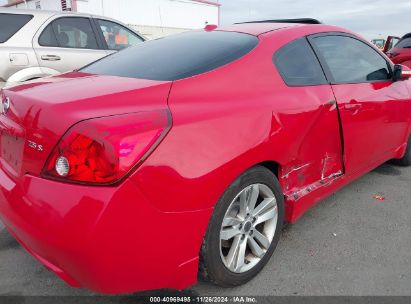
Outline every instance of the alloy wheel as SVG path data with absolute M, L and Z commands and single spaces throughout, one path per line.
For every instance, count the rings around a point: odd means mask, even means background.
M 235 273 L 243 273 L 250 270 L 261 261 L 270 247 L 272 241 L 277 227 L 278 213 L 277 201 L 273 192 L 269 187 L 263 184 L 252 184 L 240 191 L 229 206 L 223 220 L 220 232 L 220 256 L 225 266 L 231 271 Z

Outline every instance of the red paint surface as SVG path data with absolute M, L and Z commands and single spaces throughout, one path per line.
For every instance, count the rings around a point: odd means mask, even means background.
M 275 169 L 286 199 L 286 220 L 293 223 L 310 207 L 346 184 L 392 158 L 400 158 L 404 152 L 410 131 L 411 108 L 410 104 L 411 80 L 374 84 L 301 87 L 287 87 L 272 63 L 272 55 L 278 48 L 295 39 L 318 32 L 345 31 L 339 28 L 322 25 L 286 25 L 248 24 L 224 28 L 259 35 L 260 43 L 252 52 L 237 61 L 205 74 L 173 82 L 165 82 L 71 73 L 25 84 L 4 91 L 11 100 L 11 107 L 7 115 L 0 115 L 1 138 L 0 143 L 0 215 L 6 226 L 31 253 L 70 284 L 106 293 L 128 292 L 159 288 L 184 288 L 196 282 L 199 250 L 214 206 L 224 191 L 241 173 L 259 163 Z M 71 184 L 42 178 L 41 172 L 50 153 L 69 128 L 78 122 L 92 118 L 153 110 L 169 110 L 172 116 L 172 127 L 157 148 L 120 184 L 107 187 Z M 27 139 L 42 145 L 42 153 L 27 146 Z
M 408 67 L 409 68 L 411 68 L 411 49 L 407 48 L 394 48 L 389 51 L 388 51 L 387 55 L 389 56 L 393 63 L 397 64 L 401 64 Z

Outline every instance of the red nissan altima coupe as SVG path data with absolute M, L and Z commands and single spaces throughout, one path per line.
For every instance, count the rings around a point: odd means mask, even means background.
M 195 283 L 198 274 L 211 282 L 224 286 L 233 286 L 245 283 L 255 276 L 269 260 L 278 242 L 283 222 L 293 223 L 311 206 L 356 178 L 391 159 L 402 165 L 410 165 L 411 91 L 410 73 L 407 68 L 393 64 L 383 53 L 355 34 L 341 28 L 319 24 L 256 22 L 185 33 L 149 42 L 107 57 L 78 71 L 28 83 L 1 91 L 0 212 L 2 220 L 13 236 L 36 258 L 72 286 L 84 287 L 103 293 L 117 293 L 163 288 L 183 289 Z

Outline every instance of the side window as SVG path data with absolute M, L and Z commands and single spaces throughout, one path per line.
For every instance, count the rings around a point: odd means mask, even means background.
M 39 39 L 39 44 L 42 46 L 68 48 L 91 49 L 99 49 L 89 18 L 72 17 L 58 18 L 45 28 Z
M 123 26 L 116 23 L 105 20 L 97 19 L 98 23 L 102 32 L 108 47 L 111 50 L 115 50 L 117 51 L 126 48 L 130 46 L 134 46 L 144 41 L 137 35 Z
M 59 47 L 59 45 L 57 39 L 55 35 L 52 27 L 52 23 L 50 23 L 43 31 L 40 36 L 39 39 L 39 45 L 43 46 L 54 47 Z
M 0 43 L 4 43 L 8 40 L 14 35 L 34 17 L 31 15 L 12 14 L 0 13 Z
M 290 86 L 305 86 L 327 84 L 326 79 L 319 63 L 311 47 L 305 38 L 301 38 L 292 42 L 283 47 L 274 54 L 273 59 L 274 63 L 286 84 Z
M 345 36 L 322 36 L 313 38 L 314 44 L 324 59 L 336 84 L 340 83 L 355 83 L 379 81 L 387 80 L 392 78 L 388 62 L 375 50 L 360 40 Z

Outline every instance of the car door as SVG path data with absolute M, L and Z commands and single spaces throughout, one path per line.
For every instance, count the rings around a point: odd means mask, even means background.
M 286 124 L 288 126 L 287 145 L 286 149 L 290 151 L 288 157 L 294 160 L 290 163 L 282 166 L 281 182 L 285 193 L 294 193 L 294 199 L 327 184 L 332 180 L 343 174 L 342 148 L 338 112 L 333 92 L 321 68 L 320 64 L 306 38 L 305 37 L 290 42 L 278 50 L 273 57 L 274 63 L 286 86 L 276 89 L 273 109 L 276 125 Z M 280 99 L 282 104 L 277 104 Z M 275 144 L 275 149 L 279 148 Z
M 390 50 L 399 42 L 401 38 L 394 36 L 388 36 L 386 42 L 384 46 L 383 52 L 386 53 Z
M 107 55 L 106 51 L 103 48 L 102 42 L 99 40 L 90 18 L 84 17 L 60 17 L 50 22 L 34 40 L 33 44 L 39 64 L 45 70 L 45 74 L 50 74 L 49 71 L 64 72 L 80 68 Z
M 122 25 L 113 21 L 99 18 L 95 18 L 94 21 L 99 34 L 104 46 L 108 53 L 112 53 L 124 49 L 128 47 L 135 46 L 144 42 L 144 38 L 143 38 L 133 31 Z
M 337 101 L 343 129 L 345 166 L 347 174 L 351 174 L 368 169 L 394 156 L 394 151 L 400 148 L 404 141 L 409 123 L 410 111 L 410 97 L 408 89 L 403 81 L 393 82 L 391 63 L 373 47 L 356 37 L 340 33 L 326 33 L 312 36 L 308 38 L 315 49 L 330 82 Z

